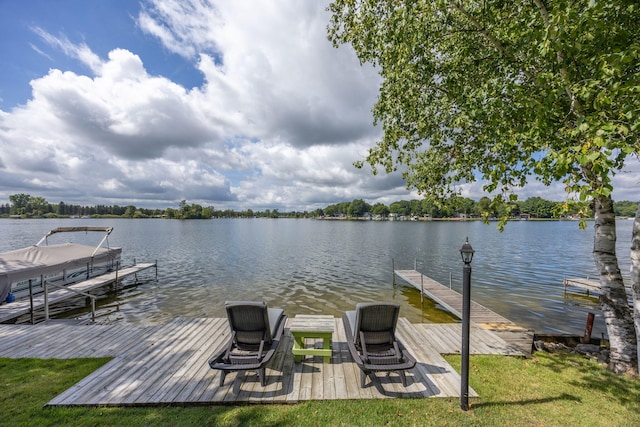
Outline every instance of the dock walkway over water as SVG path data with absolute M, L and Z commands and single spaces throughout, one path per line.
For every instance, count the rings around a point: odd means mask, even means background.
M 360 388 L 360 371 L 349 355 L 342 319 L 334 318 L 334 330 L 330 363 L 323 363 L 322 356 L 308 356 L 296 364 L 292 352 L 293 340 L 289 328 L 289 319 L 280 345 L 266 372 L 267 385 L 262 388 L 255 373 L 231 373 L 223 386 L 219 385 L 219 372 L 209 368 L 208 360 L 229 339 L 229 327 L 225 318 L 177 318 L 164 325 L 138 326 L 117 323 L 106 325 L 37 324 L 33 325 L 0 325 L 0 357 L 19 358 L 49 358 L 114 357 L 111 361 L 50 401 L 48 406 L 132 406 L 240 403 L 292 403 L 309 400 L 372 399 L 395 397 L 421 398 L 460 397 L 460 377 L 441 355 L 460 352 L 461 324 L 412 324 L 405 318 L 398 319 L 397 334 L 419 363 L 407 373 L 407 388 L 403 387 L 399 375 L 377 374 L 374 381 Z M 489 354 L 522 355 L 491 331 L 472 325 L 470 345 L 470 354 Z M 321 340 L 307 340 L 307 345 L 321 346 Z M 470 390 L 470 397 L 477 396 L 476 391 Z
M 9 303 L 0 306 L 0 323 L 12 320 L 35 311 L 45 309 L 49 306 L 80 295 L 83 295 L 90 291 L 118 281 L 128 276 L 135 275 L 142 271 L 153 267 L 157 268 L 157 263 L 141 263 L 128 267 L 120 269 L 89 279 L 52 290 L 48 292 L 47 301 L 45 301 L 45 294 L 41 293 L 33 296 L 33 308 L 29 298 L 23 299 Z
M 533 342 L 533 332 L 517 325 L 508 319 L 472 300 L 470 312 L 470 321 L 483 328 L 494 332 L 507 342 L 525 354 L 530 355 Z M 461 319 L 463 299 L 460 293 L 447 287 L 415 270 L 394 270 L 394 274 L 413 286 L 452 314 Z
M 564 291 L 565 297 L 576 289 L 579 289 L 585 292 L 586 296 L 598 297 L 601 292 L 601 285 L 599 280 L 597 280 L 586 278 L 569 278 L 565 277 L 563 280 Z M 626 286 L 625 289 L 630 306 L 632 306 L 633 296 L 633 291 L 630 286 Z

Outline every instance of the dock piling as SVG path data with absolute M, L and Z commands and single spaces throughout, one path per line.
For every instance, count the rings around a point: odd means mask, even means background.
M 594 313 L 588 313 L 586 326 L 585 329 L 585 333 L 583 339 L 583 343 L 586 344 L 590 343 L 592 331 L 593 330 L 594 318 L 595 317 Z
M 392 284 L 395 289 L 396 283 L 395 264 L 394 259 L 394 258 L 392 258 Z
M 41 277 L 41 282 L 43 283 L 44 295 L 44 301 L 45 317 L 45 321 L 49 321 L 49 294 L 48 296 L 49 289 L 48 282 L 44 280 L 42 275 Z
M 30 307 L 30 319 L 32 324 L 35 324 L 34 310 L 33 291 L 32 283 L 32 279 L 29 279 L 29 287 Z

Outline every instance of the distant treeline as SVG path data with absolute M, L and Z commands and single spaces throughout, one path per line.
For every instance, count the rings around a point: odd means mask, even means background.
M 469 198 L 453 197 L 438 204 L 428 200 L 395 201 L 388 206 L 381 203 L 370 205 L 360 199 L 331 205 L 321 210 L 316 211 L 316 215 L 333 217 L 337 216 L 358 217 L 369 215 L 380 217 L 386 217 L 392 214 L 397 216 L 410 217 L 451 218 L 462 216 L 469 217 L 501 217 L 505 215 L 504 206 L 498 209 L 492 208 L 491 199 L 484 197 L 477 202 Z M 579 211 L 577 207 L 567 213 L 565 209 L 565 202 L 548 201 L 539 197 L 532 197 L 513 204 L 509 216 L 528 216 L 532 218 L 558 218 L 563 215 L 573 215 L 585 217 L 593 217 L 592 211 L 584 212 Z M 634 217 L 639 203 L 628 201 L 614 202 L 614 208 L 616 216 Z
M 177 208 L 153 209 L 138 208 L 132 205 L 124 206 L 112 206 L 100 205 L 90 206 L 72 205 L 61 202 L 54 204 L 48 203 L 44 198 L 25 194 L 16 194 L 9 197 L 9 203 L 0 205 L 0 217 L 8 217 L 12 216 L 24 218 L 37 217 L 111 217 L 134 218 L 205 219 L 216 218 L 264 217 L 275 218 L 289 217 L 298 218 L 322 217 L 339 218 L 354 218 L 369 217 L 386 218 L 390 216 L 443 218 L 466 217 L 499 217 L 504 215 L 504 211 L 492 208 L 489 197 L 483 197 L 478 201 L 468 198 L 454 197 L 436 204 L 427 200 L 401 200 L 387 205 L 380 203 L 371 205 L 360 199 L 335 204 L 310 212 L 289 212 L 281 213 L 277 209 L 261 211 L 246 210 L 242 211 L 227 210 L 217 210 L 212 206 L 204 207 L 198 204 L 189 204 L 183 199 Z M 560 217 L 564 203 L 545 200 L 539 197 L 532 197 L 512 205 L 511 216 L 528 216 L 534 218 L 556 218 Z M 634 217 L 638 206 L 638 202 L 621 201 L 613 203 L 616 216 Z M 592 218 L 591 212 L 580 212 L 576 210 L 567 213 Z

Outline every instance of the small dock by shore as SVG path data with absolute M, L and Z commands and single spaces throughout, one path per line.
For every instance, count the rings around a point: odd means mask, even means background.
M 522 352 L 527 356 L 531 354 L 533 344 L 534 332 L 517 325 L 513 322 L 472 300 L 471 302 L 470 321 L 477 326 L 495 333 L 512 346 L 514 350 Z M 451 289 L 415 270 L 394 270 L 394 274 L 416 288 L 425 296 L 431 299 L 455 316 L 462 319 L 462 295 L 455 290 Z
M 577 289 L 584 292 L 587 297 L 599 298 L 601 288 L 600 280 L 596 280 L 587 278 L 569 278 L 565 277 L 563 280 L 565 298 L 569 295 L 575 293 L 574 291 Z M 633 296 L 633 291 L 628 285 L 625 289 L 630 306 L 632 306 Z
M 574 287 L 582 289 L 588 292 L 595 291 L 599 291 L 600 285 L 600 281 L 587 278 L 586 279 L 582 278 L 566 278 L 566 276 L 563 280 L 563 284 L 566 292 L 568 287 Z

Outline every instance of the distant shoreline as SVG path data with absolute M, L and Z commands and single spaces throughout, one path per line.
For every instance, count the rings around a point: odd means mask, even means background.
M 126 217 L 114 215 L 95 215 L 79 217 L 73 216 L 21 216 L 13 215 L 9 216 L 3 215 L 0 219 L 18 219 L 22 220 L 39 219 L 75 219 L 79 220 L 92 219 L 167 219 L 183 221 L 192 220 L 241 219 L 307 219 L 333 221 L 396 222 L 463 222 L 478 221 L 483 222 L 484 218 L 461 218 L 457 217 L 439 218 L 414 217 L 384 218 L 350 217 L 346 216 L 342 217 L 294 217 L 290 216 L 268 217 L 223 217 L 201 218 L 170 218 L 161 216 L 157 217 Z M 539 222 L 558 221 L 593 221 L 593 218 L 521 218 L 513 217 L 508 219 L 509 222 L 520 222 L 535 221 Z M 634 217 L 616 217 L 616 220 L 634 220 Z M 486 222 L 498 222 L 499 218 L 491 218 Z

